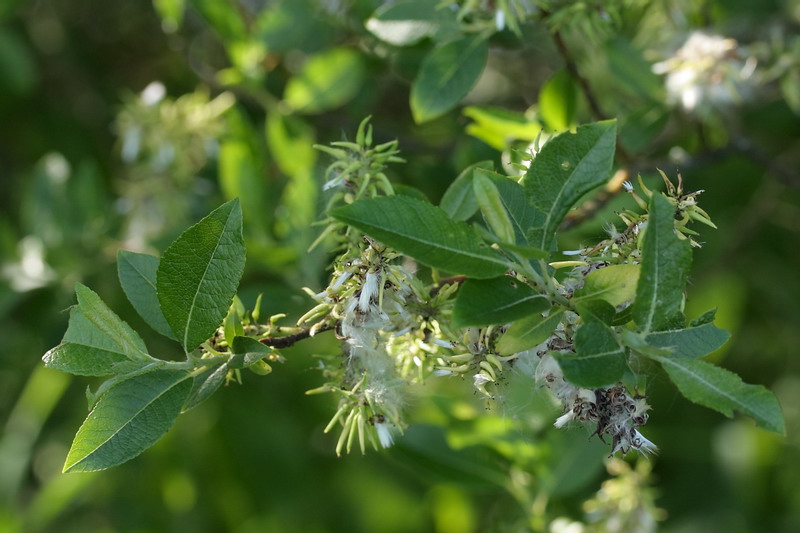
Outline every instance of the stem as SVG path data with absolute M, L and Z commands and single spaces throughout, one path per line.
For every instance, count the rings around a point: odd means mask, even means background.
M 311 328 L 307 328 L 295 334 L 281 337 L 269 337 L 258 340 L 263 344 L 278 349 L 290 347 L 299 341 L 311 337 Z M 336 323 L 329 323 L 317 328 L 314 333 L 314 335 L 323 332 L 335 329 Z

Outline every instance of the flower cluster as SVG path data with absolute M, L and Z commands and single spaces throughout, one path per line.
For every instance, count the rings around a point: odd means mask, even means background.
M 603 435 L 612 437 L 612 456 L 619 451 L 625 454 L 634 449 L 644 454 L 657 452 L 657 447 L 640 433 L 637 428 L 647 423 L 650 407 L 643 396 L 631 396 L 620 382 L 610 387 L 591 390 L 577 387 L 565 380 L 562 372 L 555 359 L 548 353 L 541 357 L 535 373 L 537 382 L 547 387 L 562 404 L 564 412 L 554 423 L 555 427 L 561 428 L 571 421 L 575 420 L 588 424 L 594 425 L 594 434 L 605 442 Z
M 678 103 L 688 112 L 703 115 L 708 114 L 711 109 L 726 107 L 741 100 L 749 90 L 749 84 L 757 64 L 753 57 L 744 58 L 736 40 L 695 30 L 672 57 L 653 66 L 653 71 L 658 74 L 666 74 L 666 86 L 669 100 L 674 103 Z

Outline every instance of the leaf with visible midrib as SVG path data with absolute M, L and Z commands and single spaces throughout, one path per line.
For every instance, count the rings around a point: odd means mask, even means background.
M 413 83 L 410 96 L 410 105 L 415 123 L 426 122 L 440 116 L 455 107 L 476 83 L 482 72 L 488 58 L 488 47 L 485 37 L 477 35 L 465 37 L 437 47 L 429 53 L 423 61 L 416 79 Z
M 673 357 L 682 357 L 699 358 L 711 353 L 722 347 L 730 337 L 728 331 L 717 328 L 712 322 L 696 327 L 652 333 L 645 338 L 648 345 L 663 348 L 671 348 Z
M 453 311 L 453 325 L 457 327 L 472 326 L 485 326 L 510 322 L 537 313 L 541 313 L 550 307 L 550 302 L 527 285 L 510 277 L 505 276 L 493 279 L 483 280 L 467 280 L 459 290 Z
M 604 300 L 615 307 L 634 300 L 641 266 L 633 264 L 621 264 L 608 266 L 592 272 L 586 276 L 583 287 L 575 292 L 572 299 L 574 303 L 596 299 Z
M 118 275 L 122 288 L 132 305 L 149 326 L 166 337 L 177 340 L 164 316 L 159 303 L 156 287 L 157 272 L 160 261 L 157 257 L 125 250 L 119 250 L 117 254 Z
M 192 351 L 211 336 L 220 324 L 227 311 L 234 296 L 244 268 L 245 252 L 242 234 L 242 213 L 238 200 L 233 200 L 222 205 L 202 220 L 184 232 L 164 253 L 157 272 L 157 290 L 159 302 L 165 318 L 187 353 Z
M 566 380 L 577 386 L 587 388 L 595 388 L 612 384 L 617 381 L 623 376 L 626 366 L 625 352 L 616 339 L 611 329 L 598 319 L 584 316 L 586 323 L 579 327 L 575 335 L 575 354 L 553 354 L 562 370 Z
M 562 317 L 564 310 L 559 309 L 549 314 L 545 319 L 538 313 L 514 322 L 496 343 L 496 349 L 499 355 L 511 355 L 532 348 L 545 341 L 555 330 Z
M 422 264 L 454 274 L 463 274 L 469 277 L 482 279 L 496 277 L 503 274 L 509 268 L 509 264 L 501 255 L 484 244 L 471 227 L 464 223 L 451 220 L 443 210 L 430 204 L 405 196 L 390 196 L 366 199 L 329 211 L 330 216 L 356 228 L 373 238 L 415 259 Z
M 649 214 L 643 242 L 641 268 L 632 312 L 634 321 L 641 331 L 645 333 L 676 328 L 684 326 L 683 309 L 683 294 L 691 261 L 691 250 L 689 242 L 678 239 L 674 229 L 674 219 L 675 209 L 665 197 L 659 193 L 654 193 L 651 198 L 648 209 Z
M 42 358 L 47 367 L 78 375 L 101 376 L 113 374 L 115 365 L 129 360 L 140 361 L 147 359 L 147 349 L 141 338 L 128 324 L 123 321 L 88 287 L 77 283 L 76 288 L 78 303 L 70 312 L 69 326 L 61 343 L 47 352 Z
M 525 190 L 529 201 L 538 211 L 534 227 L 527 233 L 530 245 L 548 251 L 552 248 L 557 228 L 569 210 L 583 195 L 606 182 L 610 176 L 616 145 L 616 121 L 608 120 L 578 127 L 576 133 L 565 132 L 548 141 L 534 160 L 524 179 Z
M 158 370 L 128 379 L 110 388 L 98 401 L 77 433 L 69 452 L 64 467 L 63 472 L 83 472 L 100 470 L 121 464 L 135 457 L 158 441 L 174 423 L 191 388 L 188 372 L 171 370 Z
M 701 360 L 683 357 L 670 357 L 650 356 L 659 362 L 683 395 L 692 402 L 711 408 L 731 418 L 734 411 L 739 411 L 754 419 L 757 426 L 781 434 L 785 433 L 784 422 L 780 406 L 774 394 L 762 386 L 746 384 L 734 373 Z

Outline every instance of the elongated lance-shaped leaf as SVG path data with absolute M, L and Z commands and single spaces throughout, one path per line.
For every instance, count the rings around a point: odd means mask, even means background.
M 679 239 L 675 233 L 674 226 L 675 209 L 663 195 L 654 192 L 650 200 L 648 210 L 649 214 L 642 249 L 642 262 L 633 309 L 633 320 L 642 332 L 646 333 L 683 327 L 684 323 L 683 309 L 684 293 L 688 272 L 691 262 L 691 248 L 687 241 Z
M 718 328 L 712 322 L 700 326 L 647 334 L 646 341 L 648 345 L 663 348 L 672 348 L 672 356 L 698 358 L 710 354 L 723 346 L 731 336 L 728 332 Z
M 553 353 L 563 372 L 566 380 L 577 386 L 587 388 L 595 388 L 612 384 L 617 381 L 623 376 L 626 366 L 625 352 L 616 339 L 611 329 L 598 319 L 590 318 L 580 327 L 575 335 L 575 354 L 565 354 Z
M 524 188 L 515 181 L 497 173 L 480 170 L 475 173 L 489 177 L 498 189 L 502 202 L 508 213 L 514 230 L 515 242 L 520 245 L 524 246 L 528 245 L 527 234 L 536 222 L 537 210 L 527 201 Z M 548 254 L 543 250 L 540 258 L 545 258 Z
M 550 302 L 544 297 L 535 292 L 531 287 L 515 279 L 506 276 L 497 278 L 485 280 L 467 280 L 459 290 L 453 311 L 453 324 L 458 327 L 471 326 L 483 326 L 507 323 L 536 313 L 540 313 L 550 308 Z
M 122 288 L 132 305 L 149 326 L 166 337 L 177 340 L 164 316 L 159 303 L 156 286 L 157 271 L 160 263 L 159 258 L 146 254 L 133 252 L 125 250 L 118 250 L 117 257 L 118 275 Z
M 578 127 L 576 133 L 565 132 L 548 141 L 533 161 L 524 179 L 524 184 L 528 200 L 538 211 L 535 223 L 528 233 L 529 245 L 550 251 L 553 247 L 557 228 L 567 213 L 582 196 L 606 182 L 610 176 L 616 145 L 616 121 L 610 120 L 590 124 Z
M 547 317 L 543 317 L 538 313 L 513 322 L 496 343 L 495 347 L 499 355 L 511 355 L 535 347 L 548 339 L 555 330 L 562 317 L 564 310 L 560 309 L 551 312 Z
M 739 376 L 729 371 L 704 361 L 685 357 L 651 357 L 659 362 L 683 395 L 692 402 L 711 408 L 729 417 L 737 410 L 754 419 L 758 427 L 781 434 L 785 433 L 784 421 L 780 406 L 775 396 L 763 386 L 744 383 Z
M 135 457 L 158 441 L 170 428 L 178 415 L 191 388 L 191 381 L 187 372 L 172 370 L 158 370 L 128 379 L 110 388 L 98 401 L 77 433 L 69 452 L 64 467 L 64 472 L 81 472 L 101 470 L 121 464 Z
M 509 214 L 504 205 L 499 191 L 497 187 L 490 178 L 483 175 L 479 172 L 475 172 L 473 180 L 473 189 L 485 221 L 494 233 L 502 242 L 511 243 L 515 243 L 515 235 Z
M 478 204 L 475 196 L 472 182 L 475 171 L 480 168 L 490 170 L 494 167 L 492 161 L 482 161 L 471 165 L 462 171 L 450 185 L 442 197 L 440 202 L 440 206 L 448 215 L 452 219 L 458 221 L 464 221 L 470 218 L 478 209 Z
M 242 213 L 237 199 L 224 204 L 179 236 L 164 253 L 157 272 L 157 289 L 160 305 L 165 318 L 187 353 L 193 350 L 212 335 L 223 319 L 235 294 L 245 264 L 245 251 L 242 234 Z
M 441 208 L 406 196 L 390 196 L 364 199 L 330 211 L 330 216 L 356 228 L 373 238 L 415 259 L 422 264 L 454 274 L 462 274 L 472 278 L 486 279 L 500 276 L 510 267 L 507 261 L 497 252 L 484 244 L 472 228 L 465 223 L 451 220 Z
M 433 49 L 423 61 L 416 79 L 411 86 L 410 105 L 415 123 L 422 123 L 433 119 L 454 108 L 473 87 L 482 73 L 488 57 L 488 45 L 484 36 L 475 35 L 448 42 Z
M 138 334 L 107 307 L 97 294 L 81 284 L 76 284 L 76 292 L 79 304 L 70 311 L 69 325 L 62 342 L 43 356 L 44 363 L 48 367 L 78 375 L 102 376 L 114 374 L 114 366 L 128 360 L 141 361 L 148 358 L 146 346 Z

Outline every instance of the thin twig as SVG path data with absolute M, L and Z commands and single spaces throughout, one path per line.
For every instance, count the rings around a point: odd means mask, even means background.
M 611 179 L 596 197 L 587 201 L 565 219 L 560 228 L 564 230 L 578 226 L 595 215 L 622 190 L 622 183 L 629 178 L 629 174 L 625 167 L 629 167 L 633 160 L 632 156 L 617 142 L 616 147 L 616 155 L 623 167 Z M 578 84 L 584 96 L 595 119 L 599 121 L 608 119 L 608 115 L 604 113 L 594 92 L 589 82 L 579 71 L 577 64 L 565 42 L 560 31 L 556 30 L 552 35 L 557 49 L 564 62 L 568 72 Z
M 281 337 L 268 337 L 260 340 L 261 343 L 271 347 L 279 349 L 289 347 L 293 345 L 297 342 L 312 337 L 311 332 L 312 328 L 308 328 L 295 334 Z M 331 323 L 317 328 L 314 332 L 314 336 L 320 333 L 335 329 L 335 324 Z

